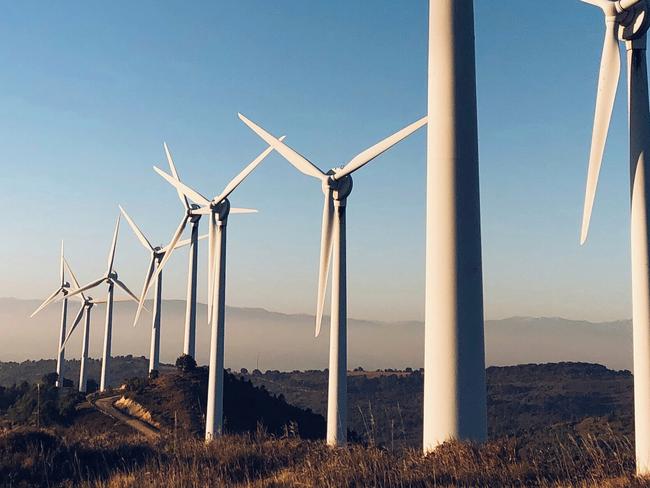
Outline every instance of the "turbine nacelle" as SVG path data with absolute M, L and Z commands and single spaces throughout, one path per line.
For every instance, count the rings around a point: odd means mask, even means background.
M 351 175 L 345 175 L 339 179 L 334 179 L 334 176 L 338 168 L 328 171 L 329 177 L 322 180 L 322 187 L 323 193 L 327 196 L 331 190 L 332 194 L 331 198 L 336 201 L 343 203 L 350 194 L 353 188 L 353 184 Z
M 213 200 L 210 204 L 210 208 L 212 212 L 216 216 L 218 221 L 225 221 L 230 213 L 231 206 L 230 202 L 228 198 L 224 198 L 223 200 L 216 202 Z

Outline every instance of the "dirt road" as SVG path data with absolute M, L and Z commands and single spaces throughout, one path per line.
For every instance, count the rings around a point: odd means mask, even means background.
M 101 398 L 94 401 L 93 404 L 99 411 L 119 421 L 128 425 L 150 439 L 157 440 L 160 436 L 160 431 L 143 421 L 125 414 L 112 405 L 121 397 L 121 394 L 107 397 Z

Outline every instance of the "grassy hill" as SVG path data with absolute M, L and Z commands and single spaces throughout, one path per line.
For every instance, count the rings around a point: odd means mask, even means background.
M 489 436 L 494 439 L 508 435 L 530 435 L 537 439 L 552 427 L 572 431 L 586 419 L 605 421 L 620 435 L 630 435 L 632 431 L 633 386 L 631 373 L 627 371 L 613 371 L 599 365 L 579 363 L 538 364 L 503 367 L 491 367 L 487 369 L 488 416 Z M 350 426 L 368 442 L 389 446 L 419 446 L 422 438 L 422 411 L 423 373 L 417 370 L 412 372 L 396 371 L 366 372 L 362 371 L 350 372 L 348 378 L 348 415 Z M 273 393 L 283 393 L 289 402 L 325 415 L 327 402 L 327 373 L 323 371 L 293 372 L 239 373 L 257 385 L 264 386 Z
M 610 486 L 650 486 L 634 477 L 634 447 L 630 439 L 631 428 L 632 375 L 626 371 L 613 371 L 594 364 L 566 363 L 488 368 L 488 407 L 491 441 L 481 446 L 451 442 L 425 458 L 419 450 L 420 436 L 422 375 L 421 371 L 353 371 L 349 375 L 351 424 L 362 440 L 346 449 L 329 449 L 322 443 L 327 374 L 322 371 L 282 373 L 276 371 L 226 374 L 225 413 L 227 435 L 207 447 L 202 441 L 207 375 L 205 367 L 183 373 L 170 368 L 156 379 L 129 378 L 120 393 L 140 405 L 160 426 L 160 440 L 146 438 L 81 401 L 73 410 L 42 385 L 40 390 L 41 428 L 36 428 L 35 400 L 36 388 L 24 384 L 11 391 L 24 394 L 15 404 L 29 412 L 21 417 L 24 427 L 16 427 L 16 406 L 3 410 L 14 414 L 13 428 L 0 428 L 0 486 L 35 486 L 142 487 L 165 486 L 337 487 L 344 486 L 418 487 L 441 486 Z M 141 358 L 118 358 L 113 364 L 125 366 L 121 376 L 147 363 Z M 23 370 L 34 373 L 33 361 Z
M 226 372 L 224 387 L 224 430 L 229 433 L 255 432 L 258 428 L 262 428 L 270 434 L 280 436 L 290 431 L 294 434 L 307 439 L 317 439 L 325 437 L 325 420 L 321 415 L 313 413 L 309 408 L 305 409 L 288 404 L 282 394 L 272 394 L 262 386 L 255 386 L 249 381 Z M 205 409 L 207 398 L 208 369 L 204 367 L 184 373 L 174 371 L 149 381 L 129 381 L 127 396 L 146 408 L 168 433 L 179 432 L 184 435 L 199 438 L 203 436 L 205 427 Z
M 589 425 L 597 428 L 603 421 L 617 434 L 628 436 L 632 433 L 633 386 L 631 373 L 627 371 L 614 371 L 599 365 L 582 363 L 550 363 L 487 368 L 489 435 L 494 439 L 508 435 L 530 435 L 532 440 L 562 432 L 589 431 Z M 422 371 L 389 371 L 350 371 L 348 378 L 348 410 L 349 426 L 364 442 L 389 447 L 418 447 L 421 442 L 422 401 L 423 379 Z M 327 372 L 318 370 L 286 372 L 274 371 L 243 371 L 235 375 L 294 406 L 325 416 L 327 401 Z M 178 376 L 164 374 L 143 391 L 139 398 L 166 421 L 172 422 L 175 410 L 178 419 L 192 413 L 186 427 L 194 433 L 202 430 L 206 391 L 199 385 L 206 380 L 197 378 L 181 381 Z M 54 361 L 41 360 L 18 363 L 0 363 L 0 385 L 7 385 L 24 380 L 33 381 L 54 369 Z M 111 363 L 116 384 L 122 384 L 130 378 L 147 376 L 147 360 L 142 357 L 115 357 Z M 248 408 L 256 402 L 253 390 L 229 394 L 229 388 L 234 388 L 232 378 L 228 376 L 225 398 L 226 422 L 231 415 L 227 412 Z M 91 362 L 91 377 L 99 372 L 99 362 Z M 69 377 L 75 378 L 75 361 L 68 366 Z M 171 365 L 163 365 L 160 370 L 166 373 L 176 371 Z M 248 430 L 254 430 L 255 424 L 248 423 Z M 171 391 L 179 398 L 167 398 Z M 240 404 L 238 394 L 247 400 Z M 241 432 L 238 424 L 234 431 Z

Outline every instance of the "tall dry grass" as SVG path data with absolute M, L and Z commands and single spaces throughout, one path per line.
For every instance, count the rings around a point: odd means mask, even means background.
M 595 487 L 650 486 L 650 484 L 635 478 L 633 448 L 627 440 L 620 438 L 599 439 L 589 436 L 582 438 L 565 438 L 543 448 L 532 448 L 527 440 L 511 438 L 490 442 L 480 446 L 463 443 L 448 443 L 426 457 L 416 450 L 390 451 L 376 447 L 353 445 L 343 449 L 330 449 L 321 442 L 305 441 L 294 437 L 272 438 L 262 432 L 245 436 L 225 436 L 208 445 L 193 439 L 167 438 L 153 445 L 136 436 L 127 438 L 108 435 L 88 438 L 82 433 L 74 436 L 60 437 L 51 432 L 29 430 L 0 434 L 0 484 L 7 486 L 160 487 L 186 487 L 227 486 L 260 488 L 275 487 L 370 487 L 527 486 L 552 487 L 568 486 Z

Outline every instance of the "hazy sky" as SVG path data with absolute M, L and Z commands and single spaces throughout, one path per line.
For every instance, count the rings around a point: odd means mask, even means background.
M 151 170 L 152 164 L 164 165 L 163 140 L 170 145 L 183 180 L 205 194 L 216 195 L 241 168 L 266 146 L 235 117 L 239 110 L 275 134 L 287 133 L 287 142 L 325 169 L 342 163 L 373 143 L 426 113 L 427 4 L 426 0 L 246 1 L 226 2 L 4 2 L 0 12 L 0 204 L 3 228 L 0 244 L 0 296 L 43 297 L 56 286 L 59 239 L 66 238 L 67 253 L 82 283 L 102 273 L 119 202 L 156 244 L 168 241 L 181 216 L 180 202 L 171 187 Z M 476 0 L 476 25 L 485 306 L 487 316 L 540 315 L 599 320 L 629 317 L 629 224 L 625 84 L 622 80 L 600 181 L 589 243 L 580 249 L 578 239 L 598 69 L 604 26 L 600 10 L 576 1 L 555 1 L 542 10 L 537 2 Z M 425 133 L 424 129 L 356 174 L 348 208 L 349 315 L 360 318 L 393 320 L 423 318 Z M 232 205 L 258 207 L 258 215 L 232 216 L 229 222 L 227 301 L 233 306 L 258 306 L 286 312 L 314 311 L 322 197 L 319 183 L 301 174 L 273 153 L 232 197 Z M 134 291 L 141 288 L 148 255 L 123 224 L 115 267 Z M 185 297 L 187 254 L 180 251 L 165 273 L 165 296 Z

